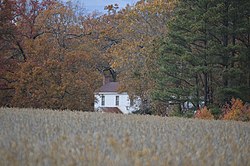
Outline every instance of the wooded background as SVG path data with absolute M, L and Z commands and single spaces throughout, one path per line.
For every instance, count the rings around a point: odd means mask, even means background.
M 245 0 L 141 0 L 135 5 L 120 9 L 118 4 L 109 5 L 105 7 L 107 14 L 100 15 L 96 13 L 85 15 L 84 7 L 70 2 L 64 3 L 54 0 L 0 0 L 0 106 L 66 109 L 89 111 L 93 110 L 94 97 L 93 93 L 102 83 L 102 73 L 107 70 L 112 70 L 116 72 L 115 76 L 122 86 L 120 91 L 127 91 L 132 98 L 138 96 L 142 99 L 141 111 L 162 114 L 170 104 L 177 105 L 181 111 L 185 103 L 190 102 L 198 109 L 201 105 L 219 107 L 230 101 L 233 96 L 246 102 L 250 102 L 250 34 L 250 2 Z

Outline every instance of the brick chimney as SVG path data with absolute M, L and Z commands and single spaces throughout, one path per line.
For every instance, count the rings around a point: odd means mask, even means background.
M 104 85 L 110 82 L 113 82 L 112 79 L 113 81 L 112 76 L 109 70 L 107 70 L 103 72 L 103 85 Z
M 112 77 L 110 76 L 105 76 L 104 74 L 103 79 L 103 85 L 108 84 L 106 83 L 112 82 Z
M 116 80 L 116 74 L 114 70 L 112 69 L 107 69 L 109 70 L 104 70 L 103 73 L 103 85 L 104 85 L 110 82 L 115 82 Z

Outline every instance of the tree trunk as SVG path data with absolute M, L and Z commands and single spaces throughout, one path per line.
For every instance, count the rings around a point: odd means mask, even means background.
M 195 77 L 196 83 L 196 109 L 200 108 L 199 107 L 199 84 L 198 75 L 197 73 Z
M 223 79 L 223 87 L 226 88 L 228 87 L 228 78 L 227 74 L 228 70 L 228 61 L 229 59 L 228 54 L 229 53 L 225 52 L 222 58 L 223 58 L 222 61 L 223 61 L 224 69 L 226 73 L 226 75 L 224 72 Z M 228 19 L 228 12 L 229 4 L 227 0 L 225 0 L 224 3 L 225 6 L 224 13 L 223 26 L 224 26 L 227 31 L 228 29 L 229 24 Z M 223 37 L 223 45 L 225 49 L 228 45 L 228 32 L 224 32 Z

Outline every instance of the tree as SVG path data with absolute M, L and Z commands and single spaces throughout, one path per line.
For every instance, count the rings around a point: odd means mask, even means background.
M 84 33 L 71 7 L 59 3 L 55 3 L 47 9 L 39 13 L 35 20 L 35 26 L 40 35 L 34 38 L 27 38 L 23 40 L 25 53 L 28 58 L 27 58 L 25 62 L 20 63 L 20 70 L 12 76 L 17 79 L 12 85 L 15 89 L 15 93 L 12 101 L 12 105 L 18 107 L 50 108 L 55 109 L 67 109 L 89 111 L 93 111 L 94 91 L 98 86 L 101 81 L 97 79 L 99 74 L 96 68 L 95 60 L 92 55 L 84 50 L 85 43 L 82 43 L 81 39 L 89 34 Z
M 14 93 L 15 89 L 10 85 L 17 80 L 14 76 L 15 72 L 18 71 L 21 63 L 27 60 L 28 56 L 27 58 L 25 47 L 25 41 L 28 39 L 32 40 L 41 34 L 36 28 L 35 23 L 36 18 L 40 12 L 44 10 L 49 6 L 54 3 L 54 1 L 46 0 L 41 1 L 29 0 L 31 1 L 23 0 L 14 1 L 12 0 L 4 0 L 0 2 L 1 11 L 0 9 L 0 61 L 1 65 L 0 70 L 0 82 L 1 86 L 0 90 L 1 102 L 0 106 L 10 106 L 10 102 Z
M 11 57 L 12 47 L 11 38 L 12 40 L 12 35 L 15 31 L 15 27 L 12 21 L 14 19 L 15 15 L 14 10 L 15 12 L 15 1 L 14 1 L 2 0 L 4 1 L 0 1 L 0 106 L 7 106 L 10 102 L 13 91 L 13 88 L 10 87 L 9 84 L 12 80 L 8 79 L 7 75 L 12 72 L 15 71 L 15 67 L 16 63 L 13 59 L 9 58 Z
M 1 88 L 2 92 L 0 96 L 5 99 L 7 95 L 9 100 L 0 105 L 6 105 L 20 107 L 28 107 L 62 109 L 66 109 L 92 110 L 94 100 L 93 95 L 94 90 L 101 85 L 100 73 L 110 68 L 111 56 L 105 51 L 118 41 L 111 32 L 115 29 L 116 23 L 112 15 L 97 16 L 95 13 L 87 16 L 80 15 L 82 12 L 81 7 L 69 2 L 64 4 L 51 0 L 35 1 L 19 0 L 10 5 L 8 3 L 13 1 L 6 1 L 8 5 L 3 6 L 5 13 L 12 14 L 8 20 L 13 29 L 7 38 L 7 31 L 3 33 L 4 38 L 1 37 L 8 47 L 1 50 L 1 64 L 5 64 L 1 68 Z M 11 93 L 5 90 L 11 88 Z M 13 59 L 15 63 L 11 62 L 6 62 Z M 9 30 L 4 27 L 3 30 Z M 8 67 L 12 67 L 10 71 Z M 7 18 L 4 15 L 3 19 Z
M 128 92 L 132 98 L 140 97 L 142 103 L 140 109 L 141 113 L 147 113 L 151 109 L 153 104 L 150 95 L 151 91 L 154 86 L 154 82 L 151 76 L 152 72 L 156 69 L 156 65 L 155 60 L 157 56 L 154 49 L 155 39 L 160 36 L 166 33 L 166 27 L 165 23 L 169 18 L 175 1 L 140 1 L 134 6 L 128 6 L 118 14 L 121 20 L 118 27 L 118 34 L 122 39 L 121 41 L 110 48 L 110 54 L 114 56 L 113 64 L 112 65 L 118 72 L 118 78 L 122 85 L 121 90 Z
M 159 40 L 160 45 L 159 50 L 160 57 L 158 61 L 159 67 L 159 72 L 155 77 L 157 84 L 153 97 L 159 101 L 170 103 L 174 103 L 182 105 L 187 101 L 191 102 L 198 108 L 201 102 L 206 106 L 213 103 L 222 104 L 233 96 L 241 97 L 248 102 L 249 98 L 245 93 L 249 93 L 249 78 L 247 78 L 248 72 L 240 66 L 247 66 L 242 64 L 250 63 L 248 58 L 241 62 L 240 57 L 245 57 L 247 51 L 249 54 L 249 47 L 242 38 L 246 39 L 249 35 L 247 29 L 249 29 L 249 21 L 246 21 L 249 16 L 247 5 L 249 8 L 249 2 L 243 0 L 239 2 L 233 1 L 207 1 L 201 0 L 199 1 L 181 1 L 176 8 L 173 17 L 168 24 L 169 32 L 164 38 Z M 240 14 L 240 11 L 245 14 Z

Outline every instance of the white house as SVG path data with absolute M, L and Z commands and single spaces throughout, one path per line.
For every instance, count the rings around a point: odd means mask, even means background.
M 130 100 L 129 95 L 125 92 L 119 93 L 118 89 L 119 87 L 119 83 L 117 82 L 105 82 L 103 86 L 96 90 L 96 91 L 94 94 L 96 101 L 94 105 L 94 107 L 96 111 L 111 112 L 122 113 L 127 114 L 137 110 L 139 107 L 139 106 L 138 102 L 135 102 L 136 104 Z

